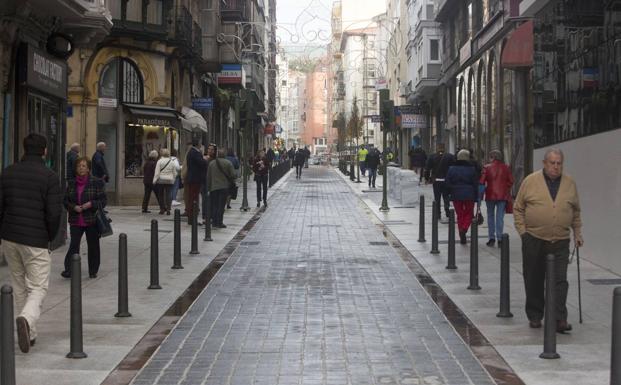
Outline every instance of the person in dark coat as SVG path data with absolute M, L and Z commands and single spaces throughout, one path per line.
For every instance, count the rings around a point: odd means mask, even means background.
M 462 150 L 458 152 L 457 159 L 454 165 L 450 166 L 447 172 L 445 182 L 450 194 L 450 198 L 454 205 L 458 225 L 460 241 L 463 244 L 467 243 L 466 234 L 472 222 L 474 205 L 478 200 L 478 190 L 479 178 L 475 168 L 469 159 L 470 155 L 468 150 Z
M 216 158 L 210 161 L 208 168 L 207 179 L 207 188 L 209 192 L 209 196 L 211 208 L 211 216 L 214 228 L 224 228 L 228 227 L 223 222 L 224 210 L 229 193 L 231 184 L 235 179 L 235 170 L 232 164 L 225 157 L 226 154 L 224 149 L 218 149 Z
M 199 137 L 192 137 L 192 145 L 188 151 L 184 165 L 187 169 L 185 188 L 186 188 L 188 192 L 185 204 L 185 211 L 188 217 L 188 222 L 190 225 L 193 217 L 193 211 L 194 203 L 198 202 L 198 198 L 202 187 L 205 183 L 206 177 L 207 162 L 203 157 L 202 151 L 199 148 Z
M 158 153 L 156 150 L 152 150 L 149 154 L 149 159 L 145 163 L 143 167 L 143 176 L 144 194 L 142 206 L 142 213 L 151 213 L 148 209 L 150 198 L 152 191 L 155 196 L 159 205 L 160 205 L 158 192 L 156 190 L 157 185 L 153 185 L 153 180 L 155 172 L 155 168 L 157 163 L 158 157 Z
M 293 163 L 296 168 L 296 179 L 300 179 L 302 174 L 302 169 L 304 165 L 306 157 L 306 154 L 303 149 L 298 149 L 295 154 Z
M 79 157 L 80 147 L 79 143 L 73 143 L 70 148 L 66 155 L 66 182 L 73 180 L 75 177 L 75 160 Z
M 417 146 L 416 148 L 412 148 L 409 153 L 410 157 L 410 162 L 411 166 L 415 173 L 419 175 L 419 186 L 421 181 L 423 178 L 424 170 L 427 160 L 427 155 L 421 146 Z
M 100 246 L 99 242 L 100 236 L 96 223 L 97 210 L 105 208 L 107 201 L 102 181 L 90 175 L 91 162 L 85 156 L 76 160 L 76 178 L 68 186 L 64 200 L 64 205 L 69 215 L 70 233 L 71 237 L 70 245 L 64 260 L 64 270 L 60 275 L 66 278 L 71 278 L 71 259 L 74 254 L 79 254 L 82 235 L 86 234 L 88 253 L 88 269 L 90 278 L 96 278 L 100 264 Z
M 234 151 L 233 148 L 228 148 L 227 153 L 226 159 L 233 165 L 235 172 L 235 178 L 237 184 L 237 180 L 240 178 L 241 172 L 241 164 Z M 230 202 L 232 197 L 229 195 L 227 199 L 227 204 L 226 208 L 231 210 Z
M 46 166 L 44 161 L 47 151 L 47 138 L 37 134 L 30 134 L 23 139 L 24 155 L 21 161 L 5 168 L 0 178 L 0 226 L 1 248 L 9 267 L 14 291 L 15 309 L 18 344 L 22 352 L 27 353 L 37 337 L 37 329 L 36 325 L 40 315 L 42 302 L 47 294 L 51 264 L 49 244 L 56 236 L 60 228 L 62 209 L 62 194 L 59 176 Z
M 381 159 L 381 154 L 377 148 L 371 148 L 369 152 L 366 156 L 366 165 L 369 172 L 368 177 L 368 182 L 369 188 L 371 187 L 375 188 L 375 185 L 377 173 L 377 169 L 380 163 Z
M 291 148 L 288 152 L 288 159 L 290 159 L 293 163 L 295 155 L 296 151 L 295 147 L 291 147 Z
M 267 151 L 265 154 L 266 158 L 268 161 L 268 167 L 271 168 L 274 160 L 275 158 L 275 154 L 272 148 L 270 146 L 267 150 Z
M 92 170 L 91 175 L 96 178 L 100 179 L 107 183 L 109 182 L 109 175 L 105 161 L 104 154 L 107 147 L 105 142 L 99 142 L 96 147 L 96 151 L 92 157 Z
M 257 200 L 257 207 L 260 207 L 261 197 L 265 206 L 267 207 L 267 198 L 268 184 L 269 162 L 266 157 L 264 151 L 259 151 L 257 155 L 252 162 L 252 168 L 255 174 L 254 180 L 256 181 L 257 189 L 256 188 Z
M 307 168 L 308 168 L 308 163 L 311 153 L 307 146 L 305 146 L 303 150 L 304 151 L 306 156 L 305 157 L 305 163 L 304 167 Z
M 445 148 L 443 143 L 437 143 L 437 152 L 428 158 L 426 168 L 433 183 L 434 200 L 439 203 L 441 198 L 442 198 L 444 205 L 445 216 L 448 218 L 450 205 L 449 190 L 446 185 L 445 182 L 446 175 L 449 167 L 455 163 L 455 158 L 453 154 L 445 152 Z M 440 220 L 440 211 L 438 211 L 438 220 Z

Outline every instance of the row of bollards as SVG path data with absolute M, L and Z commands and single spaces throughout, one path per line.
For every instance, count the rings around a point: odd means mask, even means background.
M 16 385 L 15 365 L 14 330 L 13 291 L 11 285 L 5 285 L 1 287 L 0 304 L 0 355 L 0 383 L 3 385 Z

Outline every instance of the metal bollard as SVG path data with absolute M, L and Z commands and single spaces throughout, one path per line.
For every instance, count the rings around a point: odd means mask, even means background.
M 205 216 L 206 216 L 205 221 L 205 228 L 204 241 L 213 241 L 213 240 L 211 236 L 211 206 L 210 201 L 207 205 Z
M 158 235 L 158 222 L 154 218 L 151 222 L 151 238 L 150 271 L 150 284 L 148 289 L 161 289 L 161 286 L 159 284 L 159 258 Z
M 350 180 L 353 181 L 355 180 L 355 174 L 354 163 L 353 160 L 350 164 Z
M 438 231 L 438 222 L 439 206 L 439 202 L 434 201 L 433 205 L 432 222 L 432 245 L 430 253 L 433 254 L 440 254 L 439 248 Z
M 420 198 L 419 209 L 420 207 L 419 218 L 419 235 L 418 242 L 426 242 L 425 235 L 425 200 L 424 195 L 421 194 L 419 200 Z
M 192 226 L 191 233 L 191 249 L 190 254 L 199 254 L 198 247 L 198 203 L 195 201 L 193 204 Z
M 82 358 L 86 358 L 87 354 L 83 352 L 82 307 L 81 278 L 81 257 L 77 254 L 73 254 L 71 262 L 71 282 L 70 315 L 70 352 L 65 356 L 68 358 L 72 358 L 77 359 Z
M 118 311 L 115 315 L 115 317 L 132 317 L 128 310 L 128 267 L 127 236 L 124 232 L 119 235 L 119 251 L 118 274 Z
M 471 234 L 470 257 L 470 283 L 468 287 L 469 290 L 480 290 L 479 281 L 478 244 L 478 225 L 476 221 L 476 217 L 474 217 L 471 226 Z
M 1 353 L 0 366 L 0 383 L 3 385 L 15 385 L 16 381 L 15 368 L 14 335 L 14 329 L 13 290 L 10 285 L 5 285 L 1 287 L 0 309 L 1 313 L 0 328 L 0 349 Z
M 556 307 L 555 288 L 556 284 L 555 279 L 555 256 L 549 253 L 546 258 L 545 308 L 544 331 L 544 350 L 539 357 L 545 359 L 556 359 L 561 357 L 556 351 Z
M 496 316 L 503 318 L 509 318 L 514 316 L 510 311 L 510 268 L 509 235 L 505 233 L 501 238 L 501 251 L 500 286 L 500 309 Z
M 446 268 L 452 270 L 457 269 L 456 263 L 455 246 L 455 214 L 454 209 L 450 209 L 449 212 L 448 237 L 448 262 Z
M 621 287 L 616 287 L 613 292 L 612 326 L 611 356 L 610 379 L 610 385 L 621 385 Z
M 183 269 L 181 258 L 181 223 L 180 210 L 175 208 L 174 215 L 174 234 L 173 257 L 173 264 L 172 269 Z

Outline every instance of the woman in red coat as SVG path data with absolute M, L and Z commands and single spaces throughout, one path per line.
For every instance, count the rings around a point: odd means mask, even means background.
M 511 199 L 511 188 L 514 182 L 513 176 L 509 167 L 503 161 L 503 157 L 501 152 L 497 150 L 490 151 L 490 162 L 484 168 L 479 182 L 485 186 L 485 199 L 487 208 L 488 224 L 488 231 L 489 239 L 486 245 L 492 247 L 497 239 L 500 248 L 504 222 L 504 217 L 507 201 Z

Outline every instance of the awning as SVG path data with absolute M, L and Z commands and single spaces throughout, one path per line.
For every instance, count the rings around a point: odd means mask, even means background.
M 181 112 L 183 116 L 181 119 L 182 127 L 189 131 L 195 131 L 199 130 L 204 132 L 208 131 L 207 127 L 207 123 L 201 114 L 194 110 L 187 107 L 183 107 Z
M 130 114 L 130 119 L 128 119 L 128 123 L 132 123 L 142 125 L 160 126 L 169 127 L 179 127 L 179 119 L 177 111 L 168 107 L 164 107 L 143 105 L 131 104 L 123 104 Z
M 503 68 L 510 68 L 531 67 L 533 64 L 534 40 L 533 31 L 533 20 L 524 23 L 513 31 L 503 50 L 501 63 Z

